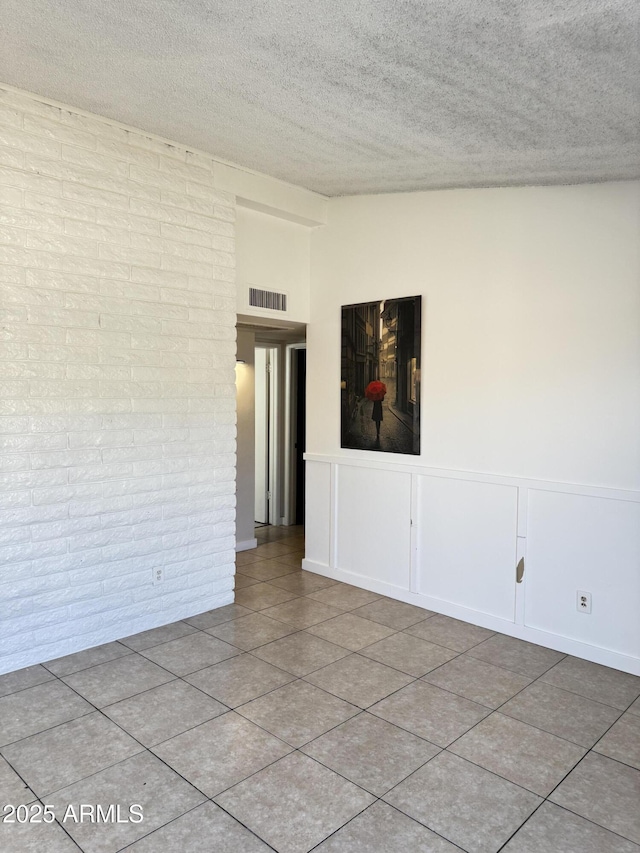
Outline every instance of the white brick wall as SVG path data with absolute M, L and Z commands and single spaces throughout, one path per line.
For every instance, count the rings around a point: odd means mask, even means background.
M 235 540 L 235 198 L 216 189 L 214 163 L 205 157 L 103 121 L 64 110 L 19 93 L 0 88 L 0 673 L 66 654 L 232 602 Z M 153 587 L 152 568 L 164 566 L 165 582 Z

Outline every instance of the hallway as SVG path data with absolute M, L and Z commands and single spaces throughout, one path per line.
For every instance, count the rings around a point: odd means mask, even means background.
M 0 848 L 11 852 L 102 853 L 212 853 L 304 853 L 312 849 L 326 853 L 497 853 L 640 853 L 640 679 L 300 570 L 304 541 L 303 528 L 262 528 L 257 528 L 258 548 L 237 554 L 237 603 L 71 656 L 0 677 L 0 787 L 3 803 L 51 804 L 56 823 L 0 824 Z M 120 804 L 123 822 L 104 824 L 63 820 L 68 804 Z M 142 805 L 142 822 L 124 820 L 132 803 Z

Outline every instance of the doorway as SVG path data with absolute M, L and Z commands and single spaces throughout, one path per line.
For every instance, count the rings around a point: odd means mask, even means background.
M 256 528 L 268 526 L 274 536 L 278 528 L 299 524 L 304 516 L 304 480 L 305 420 L 304 415 L 306 367 L 305 328 L 302 324 L 282 328 L 261 326 L 243 317 L 238 325 L 237 410 L 236 549 L 240 551 L 256 547 Z

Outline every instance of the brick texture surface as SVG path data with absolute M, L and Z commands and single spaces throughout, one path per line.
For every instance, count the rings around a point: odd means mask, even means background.
M 232 601 L 235 534 L 235 198 L 216 189 L 215 163 L 197 153 L 0 87 L 0 672 L 10 671 L 195 614 Z M 164 582 L 153 586 L 152 569 L 164 566 Z

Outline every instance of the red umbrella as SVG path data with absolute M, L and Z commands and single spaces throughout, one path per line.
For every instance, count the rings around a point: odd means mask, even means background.
M 364 393 L 366 398 L 371 401 L 382 401 L 386 394 L 386 386 L 383 382 L 376 380 L 372 380 L 367 386 Z

